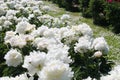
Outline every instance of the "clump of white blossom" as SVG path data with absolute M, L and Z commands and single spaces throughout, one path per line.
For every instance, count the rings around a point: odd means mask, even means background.
M 6 64 L 9 66 L 12 66 L 17 67 L 22 61 L 22 54 L 15 49 L 10 49 L 12 50 L 8 51 L 4 58 L 6 60 Z
M 36 73 L 38 73 L 44 66 L 45 65 L 47 56 L 46 55 L 44 52 L 38 52 L 34 51 L 29 53 L 31 54 L 27 56 L 25 56 L 23 67 L 27 69 L 28 70 L 30 75 L 32 76 Z
M 105 54 L 107 54 L 109 52 L 109 48 L 104 38 L 103 37 L 99 37 L 99 38 L 94 39 L 92 47 L 96 50 L 98 50 L 104 53 Z
M 16 33 L 23 34 L 28 31 L 28 32 L 34 30 L 35 29 L 35 25 L 29 24 L 31 23 L 24 21 L 19 22 L 16 26 Z
M 71 78 L 72 78 L 74 73 L 71 71 L 71 69 L 68 64 L 66 64 L 61 61 L 57 60 L 54 60 L 46 64 L 46 66 L 41 70 L 42 71 L 38 73 L 40 74 L 38 74 L 40 78 L 37 80 L 71 80 Z
M 70 15 L 66 14 L 64 14 L 61 16 L 61 20 L 64 20 L 62 21 L 70 19 Z
M 46 11 L 50 11 L 50 7 L 48 6 L 44 6 L 43 5 L 42 10 Z
M 76 42 L 75 48 L 75 52 L 85 53 L 89 50 L 91 49 L 91 41 L 85 37 L 81 37 L 81 39 L 80 37 L 77 44 Z

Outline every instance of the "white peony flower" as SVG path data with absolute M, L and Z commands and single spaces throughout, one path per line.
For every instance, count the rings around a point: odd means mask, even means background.
M 39 30 L 34 30 L 29 34 L 32 36 L 35 38 L 35 37 L 39 37 L 40 35 L 38 31 Z
M 85 53 L 89 50 L 91 49 L 91 41 L 89 40 L 85 37 L 81 37 L 81 39 L 80 37 L 78 43 L 76 43 L 74 48 L 75 52 Z
M 56 35 L 55 34 L 53 29 L 48 29 L 44 31 L 43 36 L 48 38 L 52 38 Z
M 21 22 L 16 25 L 16 33 L 19 33 L 24 34 L 26 30 L 26 28 L 28 23 L 26 22 L 22 22 L 24 21 Z
M 42 50 L 47 49 L 49 45 L 57 44 L 59 43 L 55 40 L 57 39 L 51 38 L 47 38 L 43 37 L 41 38 L 35 38 L 35 39 L 32 44 L 34 45 L 32 46 L 36 46 L 38 49 Z
M 71 71 L 71 69 L 68 64 L 66 64 L 58 60 L 54 60 L 50 62 L 39 72 L 38 76 L 39 74 L 39 79 L 37 80 L 71 80 L 71 78 L 72 78 L 74 73 Z
M 9 21 L 5 21 L 3 25 L 4 28 L 9 28 L 10 24 L 11 25 L 13 24 Z
M 26 27 L 26 30 L 24 31 L 31 31 L 35 30 L 35 28 L 36 26 L 29 23 L 28 23 Z
M 72 30 L 68 30 L 63 33 L 61 34 L 63 34 L 62 37 L 63 38 L 71 37 L 74 36 L 75 32 L 72 31 Z
M 43 5 L 42 10 L 46 11 L 50 11 L 50 7 L 48 6 L 44 6 Z
M 107 44 L 107 43 L 103 37 L 98 37 L 100 38 L 96 38 L 93 42 L 92 46 L 95 50 L 99 50 L 100 51 L 104 54 L 107 54 L 109 52 L 109 48 Z
M 42 26 L 37 29 L 38 30 L 33 30 L 31 33 L 32 36 L 36 37 L 43 36 L 43 34 L 47 29 L 48 31 L 48 27 L 43 25 Z
M 0 16 L 4 15 L 6 12 L 2 6 L 0 6 Z
M 71 57 L 67 55 L 70 53 L 68 52 L 69 48 L 68 46 L 60 44 L 56 45 L 51 45 L 49 46 L 47 56 L 49 60 L 59 60 L 64 62 L 65 63 L 71 63 L 73 61 L 69 58 Z
M 25 21 L 22 21 L 16 25 L 16 33 L 24 34 L 26 31 L 31 31 L 35 29 L 35 25 L 33 25 Z
M 37 2 L 38 1 L 32 0 L 29 1 L 29 0 L 26 2 L 28 6 L 32 7 L 36 6 L 34 7 L 39 6 Z
M 61 18 L 61 20 L 66 20 L 70 19 L 70 15 L 66 14 L 63 14 Z
M 41 70 L 44 66 L 46 62 L 46 58 L 47 58 L 45 53 L 43 52 L 41 52 L 37 51 L 39 52 L 34 51 L 29 53 L 31 54 L 27 56 L 25 56 L 24 63 L 22 66 L 27 69 L 30 75 L 33 76 L 36 72 L 37 74 L 40 70 L 41 72 Z
M 29 20 L 33 18 L 34 18 L 34 14 L 29 14 L 28 18 Z
M 24 9 L 23 9 L 25 14 L 33 14 L 32 11 L 31 7 L 24 7 Z M 28 19 L 29 19 L 29 18 L 28 17 Z
M 2 7 L 3 8 L 5 12 L 9 9 L 6 3 L 5 2 L 2 4 L 0 4 L 0 7 Z M 0 8 L 0 9 L 1 9 L 2 8 Z
M 47 29 L 48 31 L 48 27 L 43 25 L 37 29 L 40 36 L 43 36 L 43 34 Z
M 39 10 L 35 10 L 34 9 L 33 14 L 37 16 L 42 16 L 42 12 Z
M 19 10 L 23 7 L 22 4 L 15 4 L 14 8 L 17 10 Z
M 51 28 L 50 28 L 52 32 L 53 30 L 53 35 L 54 33 L 53 38 L 51 35 L 51 38 L 59 39 L 60 40 L 59 30 L 61 29 L 57 28 Z
M 39 5 L 43 5 L 45 3 L 41 0 L 37 0 L 37 4 Z
M 34 36 L 30 35 L 23 35 L 24 38 L 25 36 L 25 40 L 28 41 L 33 41 L 34 40 Z
M 73 26 L 72 25 L 71 30 L 78 34 L 81 34 L 81 28 L 78 26 Z
M 0 19 L 0 25 L 2 26 L 6 20 L 6 17 L 5 16 L 1 16 Z
M 74 33 L 71 29 L 67 29 L 63 28 L 62 30 L 61 28 L 59 35 L 60 33 L 60 37 L 61 41 L 63 38 L 65 42 L 64 43 L 68 45 L 69 44 L 73 41 L 75 41 L 79 38 L 75 36 L 75 31 Z
M 14 10 L 8 10 L 6 14 L 6 17 L 13 16 L 15 16 L 18 11 Z
M 6 17 L 9 21 L 10 21 L 14 20 L 15 16 L 11 15 Z
M 47 48 L 49 44 L 47 39 L 45 38 L 36 38 L 33 42 L 33 46 L 36 46 L 38 49 L 43 50 Z
M 9 43 L 10 43 L 10 39 L 15 36 L 16 33 L 12 31 L 7 31 L 5 36 L 4 40 L 6 44 Z
M 91 28 L 89 27 L 90 26 L 84 23 L 83 23 L 79 25 L 78 24 L 78 29 L 83 35 L 92 36 L 93 36 L 93 32 Z
M 7 2 L 7 4 L 9 8 L 13 9 L 16 3 L 14 2 L 16 1 L 9 1 L 11 2 Z
M 27 43 L 25 37 L 21 35 L 17 36 L 19 35 L 16 35 L 12 37 L 9 41 L 10 45 L 16 47 L 23 48 Z
M 69 32 L 69 28 L 67 27 L 63 27 L 58 30 L 58 35 L 60 39 L 64 38 L 65 37 L 68 35 L 65 36 L 65 34 L 64 36 L 65 32 Z M 71 34 L 72 34 L 72 33 L 71 32 Z
M 35 6 L 33 6 L 31 7 L 32 11 L 37 10 L 39 10 L 39 6 L 37 5 Z
M 16 23 L 24 22 L 28 22 L 29 20 L 27 18 L 23 17 L 20 17 L 16 19 Z
M 63 22 L 61 22 L 63 21 L 58 18 L 54 18 L 53 23 L 52 22 L 53 27 L 59 27 L 57 28 L 61 27 L 60 24 L 61 26 Z
M 53 17 L 47 14 L 37 17 L 38 18 L 40 22 L 44 23 L 48 22 L 52 22 L 50 21 L 54 18 Z
M 4 58 L 6 60 L 6 64 L 9 66 L 13 66 L 16 67 L 22 62 L 22 55 L 15 49 L 10 49 L 12 50 L 8 51 Z
M 19 3 L 23 5 L 21 6 L 26 6 L 28 4 L 26 3 L 30 1 L 27 0 L 23 0 Z

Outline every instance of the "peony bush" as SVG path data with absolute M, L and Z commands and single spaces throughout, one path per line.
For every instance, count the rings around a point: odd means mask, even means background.
M 70 25 L 70 15 L 66 14 L 64 14 L 60 17 L 54 17 L 50 16 L 47 12 L 52 10 L 49 6 L 45 5 L 44 1 L 38 0 L 1 0 L 0 3 L 1 10 L 0 15 L 0 40 L 0 55 L 1 53 L 0 59 L 1 57 L 0 66 L 0 80 L 75 80 L 94 79 L 100 79 L 104 80 L 108 77 L 104 75 L 110 74 L 114 79 L 118 79 L 120 77 L 117 77 L 113 76 L 114 71 L 116 74 L 116 69 L 119 70 L 119 67 L 114 69 L 111 71 L 113 63 L 112 61 L 109 61 L 107 56 L 109 52 L 109 47 L 107 43 L 103 37 L 94 38 L 92 29 L 86 23 L 82 23 L 78 25 Z

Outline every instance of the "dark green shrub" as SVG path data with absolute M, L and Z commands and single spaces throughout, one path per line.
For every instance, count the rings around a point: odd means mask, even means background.
M 113 31 L 116 33 L 120 33 L 120 3 L 118 2 L 111 2 L 113 3 L 108 3 L 106 7 L 106 17 L 109 21 L 109 22 L 113 28 Z
M 66 10 L 68 10 L 72 9 L 72 4 L 73 0 L 65 0 L 65 3 L 66 7 L 65 5 Z
M 62 7 L 69 11 L 79 11 L 79 6 L 78 8 L 79 0 L 49 0 L 52 1 L 54 3 L 58 4 L 59 7 Z
M 106 1 L 104 0 L 90 0 L 90 9 L 92 12 L 93 19 L 93 23 L 99 25 L 108 25 L 108 21 L 106 19 L 106 14 L 104 10 L 105 10 L 106 5 Z
M 92 17 L 92 14 L 89 8 L 89 4 L 90 0 L 79 0 L 80 6 L 80 10 L 82 13 L 83 17 Z
M 65 3 L 65 9 L 71 11 L 75 12 L 78 11 L 79 11 L 79 0 L 65 0 L 66 5 Z

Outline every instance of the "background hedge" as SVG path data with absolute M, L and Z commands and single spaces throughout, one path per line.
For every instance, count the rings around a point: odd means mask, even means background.
M 58 4 L 60 6 L 58 7 L 63 7 L 67 10 L 77 12 L 75 11 L 79 11 L 79 0 L 48 0 L 51 1 L 54 3 Z
M 92 15 L 89 5 L 90 7 L 90 0 L 79 0 L 79 4 L 80 8 L 79 6 L 81 13 L 82 11 L 82 16 L 84 17 L 88 17 L 88 18 L 92 17 Z
M 114 1 L 111 3 L 107 3 L 106 10 L 106 19 L 108 19 L 110 27 L 111 25 L 112 27 L 114 32 L 116 33 L 120 33 L 120 1 L 118 2 Z
M 78 11 L 82 12 L 82 16 L 88 18 L 93 18 L 93 23 L 98 25 L 112 27 L 112 30 L 116 33 L 120 33 L 120 15 L 119 17 L 120 13 L 120 0 L 48 0 L 59 5 L 59 7 L 63 7 L 67 10 L 72 11 Z

